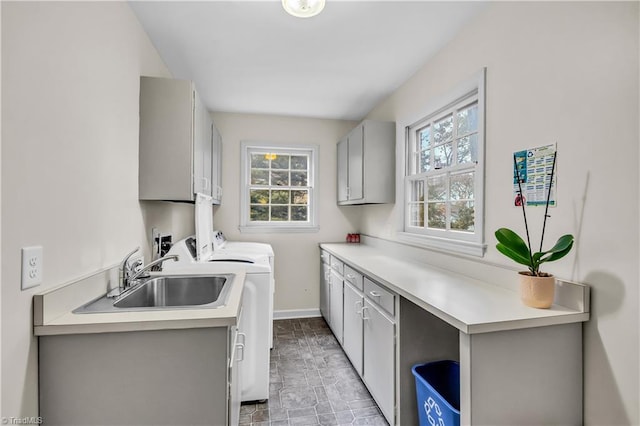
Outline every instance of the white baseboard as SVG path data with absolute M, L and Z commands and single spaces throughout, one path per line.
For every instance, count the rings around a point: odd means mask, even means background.
M 287 319 L 306 318 L 313 317 L 321 317 L 320 309 L 300 309 L 298 310 L 285 310 L 275 311 L 273 316 L 274 320 Z

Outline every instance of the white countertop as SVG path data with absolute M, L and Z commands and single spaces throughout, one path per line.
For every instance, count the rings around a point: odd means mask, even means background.
M 50 335 L 96 333 L 177 329 L 227 326 L 236 324 L 240 308 L 245 277 L 244 272 L 234 271 L 231 291 L 226 305 L 218 308 L 200 309 L 169 309 L 157 311 L 136 311 L 105 313 L 72 313 L 72 310 L 84 304 L 76 301 L 70 302 L 71 297 L 65 297 L 72 293 L 77 295 L 79 285 L 83 280 L 56 288 L 34 296 L 34 335 Z M 92 276 L 93 281 L 100 281 Z
M 397 259 L 390 256 L 379 249 L 362 244 L 321 244 L 320 247 L 369 277 L 465 333 L 469 334 L 588 321 L 589 311 L 573 309 L 555 304 L 549 309 L 538 309 L 527 307 L 520 301 L 518 292 L 513 291 L 459 274 L 422 263 Z M 514 272 L 514 282 L 517 280 Z

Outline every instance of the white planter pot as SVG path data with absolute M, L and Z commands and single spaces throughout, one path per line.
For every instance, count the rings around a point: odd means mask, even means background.
M 555 278 L 553 275 L 543 276 L 533 276 L 529 275 L 529 272 L 519 272 L 521 297 L 522 302 L 527 306 L 538 308 L 548 308 L 552 306 L 554 300 L 555 290 Z

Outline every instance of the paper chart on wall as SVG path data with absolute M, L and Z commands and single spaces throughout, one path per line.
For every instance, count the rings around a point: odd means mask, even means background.
M 514 206 L 521 206 L 524 200 L 525 206 L 544 206 L 546 203 L 550 184 L 551 188 L 549 200 L 549 206 L 556 206 L 556 200 L 557 162 L 555 166 L 556 168 L 553 174 L 553 182 L 551 182 L 552 171 L 556 154 L 556 144 L 551 144 L 543 146 L 514 152 L 513 181 Z M 518 185 L 518 175 L 520 179 L 520 185 Z M 522 195 L 520 195 L 520 186 L 522 190 Z

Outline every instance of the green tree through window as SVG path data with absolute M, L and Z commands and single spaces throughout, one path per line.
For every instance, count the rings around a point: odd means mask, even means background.
M 309 154 L 287 153 L 277 153 L 260 150 L 255 150 L 250 153 L 249 221 L 254 222 L 307 222 L 309 218 L 309 163 Z

